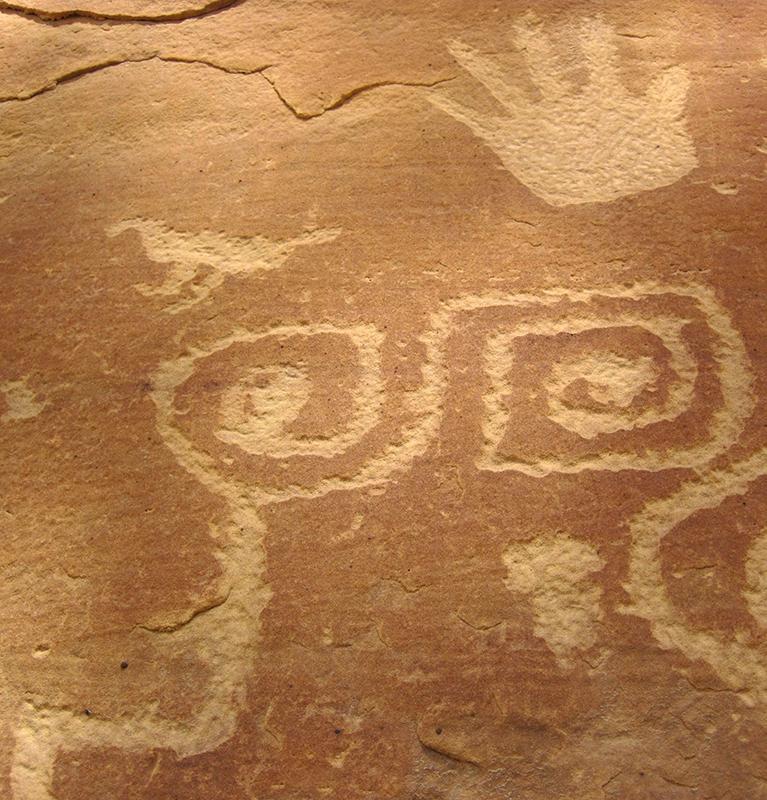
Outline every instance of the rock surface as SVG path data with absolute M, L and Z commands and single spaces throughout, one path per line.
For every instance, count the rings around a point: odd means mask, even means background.
M 0 797 L 12 800 L 322 800 L 759 800 L 767 797 L 767 465 L 766 394 L 767 8 L 757 1 L 661 0 L 546 2 L 304 0 L 40 0 L 0 3 L 0 301 L 3 336 L 0 375 L 2 578 L 0 582 Z

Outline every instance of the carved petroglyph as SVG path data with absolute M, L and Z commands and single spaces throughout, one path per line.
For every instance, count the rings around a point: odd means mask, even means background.
M 52 789 L 56 756 L 63 750 L 111 747 L 133 751 L 148 751 L 160 747 L 171 749 L 180 758 L 211 751 L 234 734 L 238 714 L 245 704 L 245 687 L 258 644 L 261 613 L 272 595 L 264 579 L 263 525 L 256 506 L 224 482 L 215 480 L 193 460 L 178 458 L 179 463 L 212 492 L 228 500 L 228 516 L 224 524 L 210 526 L 211 541 L 222 572 L 214 593 L 221 600 L 175 625 L 137 625 L 130 636 L 150 637 L 154 647 L 168 663 L 182 655 L 205 663 L 208 677 L 204 702 L 195 708 L 193 719 L 176 720 L 162 713 L 155 704 L 111 719 L 84 715 L 68 709 L 42 706 L 27 702 L 16 730 L 11 783 L 15 800 L 56 800 Z M 176 440 L 166 418 L 162 387 L 155 396 L 158 430 L 167 443 Z
M 108 235 L 115 236 L 130 230 L 138 232 L 147 257 L 158 263 L 171 265 L 166 278 L 160 285 L 136 284 L 134 288 L 146 296 L 164 296 L 176 299 L 162 309 L 174 315 L 203 300 L 229 276 L 276 269 L 284 264 L 297 247 L 330 242 L 341 233 L 340 229 L 317 229 L 306 231 L 296 237 L 283 241 L 274 241 L 263 236 L 237 237 L 209 231 L 194 233 L 178 232 L 159 220 L 137 218 L 126 220 L 107 228 Z
M 499 448 L 511 421 L 503 398 L 513 392 L 513 345 L 525 336 L 555 336 L 562 333 L 574 334 L 592 330 L 642 329 L 659 338 L 669 356 L 669 367 L 673 376 L 664 405 L 632 414 L 623 407 L 633 393 L 652 384 L 656 374 L 647 360 L 632 361 L 609 353 L 601 362 L 593 356 L 555 368 L 544 388 L 549 391 L 549 418 L 584 439 L 624 429 L 634 429 L 677 418 L 692 406 L 698 369 L 682 334 L 691 319 L 657 315 L 650 309 L 643 312 L 633 305 L 606 318 L 583 309 L 574 314 L 518 324 L 513 330 L 489 336 L 486 351 L 486 371 L 492 385 L 485 397 L 484 444 L 478 466 L 495 471 L 510 469 L 541 476 L 555 472 L 578 472 L 585 469 L 634 470 L 657 470 L 678 467 L 699 467 L 736 441 L 754 407 L 751 372 L 742 339 L 711 292 L 700 286 L 664 287 L 649 284 L 631 289 L 588 292 L 554 292 L 554 296 L 587 302 L 602 297 L 648 299 L 663 295 L 676 300 L 690 299 L 709 328 L 715 359 L 717 380 L 723 403 L 710 415 L 707 439 L 700 443 L 676 446 L 667 450 L 642 448 L 642 452 L 622 452 L 615 450 L 579 459 L 543 457 L 533 462 L 501 454 Z M 576 378 L 584 381 L 597 398 L 612 399 L 616 406 L 597 411 L 568 409 L 561 400 L 562 389 Z
M 613 352 L 603 355 L 589 355 L 574 361 L 555 364 L 550 378 L 545 383 L 550 411 L 549 417 L 563 427 L 585 438 L 593 438 L 600 434 L 647 425 L 659 420 L 663 416 L 652 409 L 641 418 L 630 413 L 631 404 L 640 392 L 647 390 L 654 391 L 659 370 L 648 356 L 640 356 L 633 361 Z M 579 381 L 585 382 L 589 396 L 605 408 L 597 411 L 570 407 L 564 398 L 568 389 Z M 688 381 L 679 384 L 688 394 L 692 394 L 692 383 Z M 684 408 L 687 403 L 681 402 L 678 407 Z M 689 366 L 694 371 L 694 363 Z
M 241 500 L 231 505 L 231 515 L 226 526 L 211 532 L 218 547 L 216 554 L 221 567 L 220 590 L 226 600 L 204 613 L 195 616 L 169 633 L 153 633 L 138 626 L 133 636 L 152 637 L 156 648 L 167 648 L 167 662 L 182 654 L 205 661 L 210 676 L 204 702 L 196 708 L 193 718 L 179 721 L 164 716 L 156 707 L 143 708 L 111 720 L 85 715 L 68 709 L 40 707 L 31 702 L 25 704 L 21 722 L 17 728 L 11 779 L 15 800 L 54 800 L 52 785 L 56 756 L 62 750 L 113 747 L 133 751 L 151 750 L 159 746 L 173 750 L 179 758 L 212 750 L 233 735 L 238 714 L 245 704 L 245 683 L 250 671 L 258 640 L 260 615 L 272 593 L 263 580 L 264 554 L 262 543 L 263 526 L 254 509 Z
M 533 18 L 528 16 L 515 26 L 514 44 L 524 52 L 531 77 L 542 97 L 534 102 L 505 75 L 502 66 L 461 42 L 452 42 L 449 50 L 460 64 L 482 84 L 505 110 L 505 115 L 481 113 L 441 91 L 430 94 L 432 103 L 468 127 L 496 153 L 506 168 L 539 197 L 553 205 L 602 202 L 672 184 L 697 166 L 694 146 L 686 130 L 683 115 L 689 84 L 688 72 L 678 66 L 667 70 L 653 81 L 643 96 L 631 95 L 620 81 L 618 58 L 612 29 L 599 19 L 586 19 L 582 24 L 580 42 L 590 80 L 580 89 L 570 83 L 552 42 Z
M 47 401 L 41 401 L 35 393 L 29 387 L 28 378 L 23 378 L 19 380 L 10 381 L 0 384 L 0 393 L 5 401 L 6 409 L 0 417 L 0 422 L 10 422 L 30 419 L 39 415 L 47 405 Z
M 382 388 L 379 360 L 381 335 L 370 324 L 341 328 L 327 324 L 276 327 L 262 332 L 237 331 L 227 338 L 161 365 L 155 376 L 153 393 L 158 431 L 183 468 L 208 489 L 228 502 L 230 519 L 221 529 L 211 529 L 222 571 L 218 593 L 224 600 L 167 633 L 153 633 L 141 625 L 139 635 L 167 637 L 168 657 L 185 651 L 205 661 L 210 677 L 204 704 L 197 709 L 193 720 L 177 721 L 160 715 L 156 708 L 144 709 L 118 720 L 85 717 L 65 709 L 38 708 L 28 703 L 18 730 L 11 778 L 16 800 L 53 800 L 52 786 L 55 757 L 60 750 L 110 746 L 133 750 L 149 750 L 161 744 L 182 757 L 210 751 L 233 735 L 237 716 L 245 701 L 245 684 L 257 646 L 260 614 L 272 593 L 263 580 L 264 556 L 262 541 L 264 531 L 257 505 L 273 498 L 268 494 L 242 492 L 241 485 L 218 474 L 210 458 L 194 449 L 173 424 L 175 392 L 194 372 L 199 361 L 238 344 L 254 343 L 268 338 L 285 340 L 296 337 L 342 335 L 354 343 L 362 376 L 354 400 L 356 409 L 342 431 L 334 437 L 304 440 L 282 435 L 308 397 L 307 375 L 296 367 L 283 364 L 274 369 L 250 370 L 242 379 L 224 391 L 216 435 L 241 447 L 276 456 L 333 454 L 378 421 Z M 295 398 L 284 399 L 282 391 L 299 389 Z
M 223 568 L 217 596 L 226 600 L 168 634 L 140 630 L 140 635 L 173 637 L 169 647 L 194 653 L 211 667 L 209 692 L 193 723 L 174 721 L 149 708 L 120 720 L 85 718 L 70 711 L 27 706 L 19 731 L 13 773 L 14 796 L 28 800 L 50 800 L 53 765 L 59 749 L 110 745 L 147 750 L 161 741 L 182 757 L 211 749 L 232 735 L 257 641 L 259 616 L 270 595 L 263 581 L 262 505 L 387 484 L 438 440 L 451 376 L 448 352 L 452 337 L 468 334 L 483 339 L 486 386 L 477 406 L 485 413 L 474 459 L 479 469 L 518 471 L 533 476 L 588 470 L 701 468 L 736 441 L 754 407 L 751 373 L 742 340 L 712 292 L 698 285 L 638 285 L 587 290 L 551 289 L 534 294 L 493 292 L 460 296 L 444 302 L 432 315 L 421 339 L 424 349 L 420 386 L 403 393 L 397 425 L 349 467 L 334 465 L 384 425 L 388 386 L 381 371 L 385 335 L 372 324 L 319 323 L 276 326 L 258 331 L 240 330 L 161 363 L 152 379 L 157 429 L 180 465 L 205 487 L 228 503 L 230 521 L 214 538 Z M 649 447 L 646 442 L 632 452 L 611 450 L 580 458 L 552 456 L 524 463 L 500 452 L 504 433 L 513 423 L 503 398 L 515 389 L 513 348 L 524 338 L 609 332 L 612 348 L 560 359 L 543 380 L 548 421 L 584 442 L 618 431 L 639 430 L 676 418 L 692 405 L 698 380 L 697 352 L 684 337 L 691 324 L 705 332 L 719 399 L 701 427 L 706 438 L 686 446 Z M 635 613 L 650 619 L 654 635 L 665 646 L 677 646 L 691 658 L 705 658 L 729 684 L 767 697 L 766 667 L 753 648 L 690 630 L 671 604 L 663 587 L 658 551 L 662 537 L 698 508 L 711 508 L 767 471 L 767 454 L 761 452 L 747 461 L 688 483 L 673 497 L 652 503 L 630 523 L 633 535 L 630 591 Z M 505 554 L 509 589 L 529 596 L 537 635 L 544 639 L 562 666 L 593 645 L 602 615 L 599 589 L 588 581 L 604 564 L 594 548 L 562 535 L 510 546 Z M 330 342 L 343 342 L 351 387 L 348 404 L 336 414 L 343 421 L 327 433 L 300 434 L 292 427 L 317 392 L 317 375 L 335 374 L 312 371 L 311 354 L 330 348 Z M 282 476 L 292 463 L 328 464 L 318 478 L 278 484 L 233 471 L 214 453 L 215 443 L 254 459 L 274 459 L 272 470 Z M 645 355 L 616 350 L 616 331 L 633 328 L 658 341 L 668 358 L 664 368 L 673 378 L 661 380 L 662 369 Z M 200 419 L 210 438 L 197 442 L 188 400 L 206 393 L 184 388 L 202 373 L 223 380 Z M 598 410 L 572 408 L 568 391 L 578 381 Z M 632 411 L 637 396 L 659 393 L 664 388 L 662 403 Z M 762 584 L 754 577 L 749 584 L 755 616 L 761 613 Z M 759 564 L 761 550 L 753 550 L 752 561 Z
M 767 705 L 767 655 L 763 647 L 739 637 L 732 641 L 726 641 L 710 631 L 694 629 L 671 600 L 664 581 L 660 550 L 662 540 L 678 526 L 697 512 L 718 507 L 729 497 L 745 494 L 754 482 L 767 474 L 767 449 L 763 449 L 725 468 L 706 472 L 684 483 L 670 496 L 649 502 L 629 523 L 631 542 L 629 579 L 625 587 L 633 603 L 622 611 L 642 617 L 650 622 L 653 636 L 665 648 L 678 649 L 690 660 L 702 660 L 711 666 L 725 684 L 740 694 L 745 703 Z M 763 609 L 763 575 L 756 572 L 763 567 L 764 544 L 761 538 L 754 546 L 749 556 L 747 600 L 754 616 L 759 620 Z
M 382 335 L 373 325 L 339 326 L 328 324 L 280 326 L 262 331 L 239 331 L 178 359 L 162 364 L 156 376 L 154 397 L 166 443 L 174 453 L 178 461 L 205 483 L 220 492 L 224 482 L 220 467 L 213 458 L 196 447 L 175 424 L 174 398 L 179 387 L 193 375 L 200 361 L 213 355 L 223 353 L 235 345 L 270 340 L 305 339 L 317 336 L 341 336 L 354 345 L 359 375 L 353 395 L 353 409 L 341 431 L 328 437 L 300 438 L 285 433 L 289 423 L 294 421 L 309 398 L 311 390 L 307 376 L 298 366 L 285 364 L 249 372 L 223 393 L 215 437 L 250 453 L 279 458 L 294 456 L 318 456 L 327 458 L 342 452 L 358 442 L 380 422 L 384 383 L 380 363 Z M 319 496 L 335 489 L 355 488 L 364 484 L 365 479 L 354 480 L 331 476 L 318 482 L 317 486 L 292 486 L 285 488 L 258 486 L 227 477 L 228 492 L 234 498 L 245 496 L 260 504 L 302 496 L 306 497 Z M 277 393 L 288 385 L 298 392 L 288 397 Z M 260 377 L 267 381 L 260 386 L 252 382 Z
M 753 543 L 748 553 L 746 563 L 746 581 L 744 594 L 750 613 L 761 626 L 767 629 L 767 531 L 764 531 Z
M 275 486 L 232 477 L 213 456 L 183 431 L 172 401 L 176 393 L 208 356 L 225 353 L 237 343 L 326 335 L 344 336 L 353 342 L 359 369 L 353 394 L 353 408 L 342 430 L 323 437 L 299 437 L 285 432 L 313 391 L 303 367 L 297 363 L 251 369 L 223 392 L 214 435 L 220 441 L 250 454 L 281 458 L 311 455 L 329 460 L 350 450 L 379 426 L 385 391 L 380 363 L 384 335 L 370 325 L 336 326 L 331 324 L 279 327 L 256 332 L 240 331 L 161 366 L 156 377 L 154 394 L 167 443 L 184 466 L 219 488 L 225 472 L 236 496 L 249 496 L 256 505 L 300 497 L 319 497 L 329 492 L 384 485 L 426 451 L 438 436 L 449 382 L 447 343 L 473 316 L 492 311 L 510 314 L 499 330 L 487 330 L 484 367 L 490 385 L 484 397 L 483 438 L 475 461 L 479 469 L 522 472 L 534 476 L 589 470 L 654 470 L 701 467 L 736 441 L 754 407 L 751 375 L 743 342 L 712 293 L 703 287 L 644 285 L 583 291 L 552 289 L 536 295 L 493 293 L 463 296 L 446 302 L 431 316 L 429 330 L 421 337 L 426 351 L 421 385 L 404 396 L 401 423 L 385 442 L 347 472 L 332 472 L 312 482 Z M 598 440 L 598 436 L 621 430 L 637 430 L 678 418 L 690 409 L 696 394 L 697 363 L 683 334 L 692 323 L 705 324 L 716 366 L 713 372 L 722 400 L 698 426 L 706 436 L 702 441 L 673 443 L 664 449 L 639 441 L 633 450 L 611 450 L 581 457 L 543 455 L 530 462 L 502 452 L 503 439 L 512 424 L 505 399 L 514 389 L 513 343 L 523 338 L 638 328 L 658 339 L 668 356 L 669 379 L 662 404 L 635 410 L 628 405 L 636 393 L 655 389 L 657 366 L 631 354 L 608 353 L 601 360 L 594 355 L 560 365 L 543 385 L 549 392 L 549 417 L 558 426 L 584 440 Z M 561 391 L 576 378 L 585 382 L 597 400 L 608 404 L 598 410 L 566 408 Z M 680 305 L 679 317 L 656 311 L 653 300 Z M 599 310 L 599 303 L 618 303 L 609 317 Z
M 52 788 L 55 759 L 61 750 L 113 747 L 133 751 L 151 750 L 159 746 L 173 750 L 179 758 L 209 751 L 233 736 L 237 716 L 245 701 L 245 682 L 249 674 L 258 639 L 260 614 L 272 594 L 263 581 L 264 556 L 262 544 L 263 526 L 252 509 L 241 503 L 233 511 L 226 529 L 217 531 L 217 556 L 222 568 L 220 583 L 227 600 L 203 614 L 197 615 L 171 633 L 153 633 L 139 628 L 133 634 L 154 638 L 155 647 L 167 647 L 167 662 L 182 654 L 205 661 L 210 675 L 204 702 L 195 711 L 193 719 L 177 721 L 161 714 L 155 707 L 142 708 L 114 719 L 104 719 L 64 709 L 39 707 L 30 702 L 25 705 L 21 722 L 17 729 L 11 780 L 15 800 L 55 800 Z
M 300 455 L 331 456 L 342 452 L 358 441 L 379 421 L 383 381 L 379 365 L 381 336 L 374 326 L 362 325 L 342 331 L 355 343 L 362 377 L 356 386 L 353 396 L 354 408 L 342 431 L 334 435 L 314 438 L 299 438 L 288 433 L 288 426 L 296 420 L 304 406 L 309 402 L 312 388 L 308 373 L 298 365 L 251 370 L 242 380 L 224 392 L 220 413 L 222 426 L 215 434 L 220 440 L 238 447 L 249 453 L 281 457 Z M 338 333 L 340 329 L 327 325 L 288 327 L 270 330 L 265 336 L 300 336 Z M 261 337 L 244 334 L 236 341 L 254 341 Z M 221 345 L 229 346 L 233 341 L 229 338 Z
M 310 381 L 305 371 L 295 367 L 287 367 L 278 372 L 256 369 L 252 370 L 236 385 L 225 391 L 220 412 L 222 427 L 215 434 L 220 440 L 237 446 L 250 453 L 257 454 L 268 452 L 290 455 L 293 451 L 291 445 L 284 447 L 285 440 L 291 437 L 286 431 L 288 424 L 295 420 L 308 400 L 311 390 Z M 294 441 L 292 447 L 298 447 L 310 443 Z
M 535 635 L 544 639 L 562 667 L 571 665 L 574 651 L 587 650 L 597 642 L 598 626 L 604 615 L 601 606 L 602 589 L 592 581 L 591 575 L 604 567 L 604 562 L 593 546 L 564 535 L 556 535 L 510 545 L 502 555 L 508 574 L 505 583 L 510 590 L 529 597 L 533 609 Z

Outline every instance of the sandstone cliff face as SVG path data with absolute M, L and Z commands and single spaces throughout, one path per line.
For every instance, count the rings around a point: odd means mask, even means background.
M 767 11 L 761 2 L 635 0 L 617 3 L 324 0 L 27 0 L 0 3 L 0 395 L 2 575 L 0 582 L 0 797 L 12 800 L 322 800 L 756 800 L 767 797 L 767 532 L 766 329 Z

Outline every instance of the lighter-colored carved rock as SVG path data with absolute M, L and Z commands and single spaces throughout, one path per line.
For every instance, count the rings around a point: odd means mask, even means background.
M 553 289 L 537 295 L 492 294 L 463 296 L 447 302 L 432 317 L 429 331 L 423 336 L 428 362 L 423 366 L 421 386 L 406 397 L 406 416 L 393 441 L 373 452 L 350 474 L 325 476 L 312 485 L 290 485 L 283 488 L 260 486 L 235 480 L 241 494 L 269 503 L 292 497 L 318 497 L 332 491 L 387 484 L 436 442 L 448 383 L 446 343 L 473 314 L 493 309 L 541 311 L 541 321 L 512 325 L 513 333 L 487 333 L 485 367 L 492 389 L 484 398 L 483 441 L 476 460 L 479 468 L 492 471 L 514 470 L 535 476 L 587 470 L 659 470 L 703 465 L 735 442 L 753 408 L 752 379 L 742 340 L 712 293 L 699 286 L 662 286 L 649 284 L 630 287 L 580 291 Z M 669 353 L 674 376 L 663 409 L 652 409 L 632 420 L 630 427 L 640 427 L 675 418 L 689 408 L 698 370 L 680 334 L 689 321 L 684 317 L 653 317 L 636 311 L 637 304 L 657 298 L 677 303 L 690 302 L 707 326 L 717 355 L 716 374 L 722 397 L 721 404 L 711 411 L 709 420 L 697 423 L 705 437 L 704 442 L 688 446 L 630 452 L 609 451 L 579 460 L 547 457 L 525 463 L 498 451 L 510 421 L 502 399 L 511 388 L 507 376 L 514 367 L 509 348 L 516 337 L 553 334 L 639 326 L 658 336 Z M 303 403 L 297 396 L 270 399 L 266 406 L 272 410 L 259 416 L 246 380 L 227 390 L 222 411 L 224 423 L 215 434 L 220 440 L 254 453 L 271 451 L 272 456 L 304 455 L 331 456 L 350 449 L 378 425 L 383 393 L 379 359 L 382 335 L 370 327 L 344 330 L 330 325 L 278 328 L 261 332 L 238 331 L 219 342 L 202 346 L 193 354 L 163 366 L 157 377 L 157 397 L 172 435 L 167 438 L 178 459 L 206 471 L 217 486 L 226 466 L 213 459 L 177 428 L 172 396 L 194 372 L 196 361 L 226 350 L 236 343 L 283 337 L 339 333 L 353 337 L 360 359 L 361 370 L 353 413 L 346 431 L 319 442 L 289 440 L 280 433 Z M 622 311 L 607 319 L 584 310 L 572 313 L 573 304 L 599 301 L 629 301 L 630 313 Z M 294 365 L 279 378 L 297 388 L 307 389 Z M 268 400 L 271 389 L 258 394 Z M 620 427 L 630 425 L 618 416 Z M 615 429 L 615 416 L 607 426 Z M 554 311 L 554 319 L 543 315 Z
M 659 420 L 662 416 L 653 410 L 642 416 L 630 413 L 630 406 L 641 391 L 654 391 L 658 370 L 649 357 L 641 356 L 633 360 L 614 353 L 607 353 L 603 355 L 591 355 L 577 361 L 556 364 L 545 387 L 549 398 L 550 418 L 562 426 L 585 438 L 593 438 L 599 434 L 646 425 Z M 586 382 L 589 396 L 605 408 L 593 411 L 571 407 L 564 398 L 567 389 L 578 381 Z M 685 394 L 677 408 L 667 411 L 667 418 L 671 418 L 688 402 L 691 388 L 689 382 L 685 387 Z
M 697 166 L 695 149 L 687 131 L 683 114 L 690 81 L 688 73 L 681 67 L 670 68 L 657 77 L 643 95 L 633 95 L 622 85 L 612 29 L 599 19 L 586 19 L 582 24 L 580 41 L 589 78 L 584 88 L 572 85 L 558 57 L 559 53 L 539 22 L 528 16 L 515 25 L 514 45 L 525 53 L 531 77 L 542 97 L 537 102 L 526 95 L 494 59 L 485 57 L 459 40 L 450 44 L 450 51 L 460 65 L 484 85 L 503 109 L 503 114 L 480 112 L 440 90 L 429 97 L 436 106 L 467 126 L 495 152 L 509 171 L 545 202 L 555 205 L 603 202 L 672 184 Z
M 108 234 L 113 237 L 130 230 L 138 231 L 148 258 L 158 263 L 171 265 L 164 281 L 160 285 L 141 283 L 134 287 L 145 296 L 159 296 L 177 298 L 162 309 L 173 314 L 184 310 L 209 297 L 210 293 L 223 284 L 226 277 L 240 275 L 253 271 L 265 271 L 281 267 L 297 247 L 333 241 L 340 233 L 339 229 L 316 230 L 308 231 L 286 241 L 274 242 L 265 237 L 235 237 L 209 231 L 192 234 L 175 231 L 160 221 L 148 219 L 131 219 L 109 227 Z
M 237 331 L 230 336 L 199 348 L 193 354 L 162 364 L 156 375 L 154 399 L 158 409 L 159 426 L 166 442 L 180 464 L 212 489 L 234 499 L 248 497 L 259 504 L 299 497 L 317 497 L 331 491 L 384 482 L 399 464 L 393 447 L 380 460 L 376 458 L 353 479 L 331 476 L 321 479 L 316 486 L 294 484 L 281 488 L 225 477 L 226 465 L 217 461 L 201 449 L 178 428 L 179 415 L 174 407 L 175 396 L 181 386 L 193 376 L 199 360 L 225 352 L 234 345 L 267 340 L 308 339 L 326 336 L 339 336 L 348 339 L 356 349 L 360 376 L 355 387 L 352 413 L 337 434 L 312 438 L 298 438 L 286 432 L 287 425 L 294 421 L 307 401 L 312 390 L 298 365 L 280 365 L 276 370 L 266 370 L 267 385 L 259 389 L 252 387 L 253 373 L 248 374 L 224 392 L 215 430 L 217 439 L 249 453 L 276 458 L 299 456 L 330 458 L 358 444 L 380 421 L 384 386 L 380 362 L 381 333 L 372 325 L 362 325 L 345 328 L 328 323 L 302 326 L 281 326 L 262 331 Z M 290 394 L 276 392 L 290 386 Z
M 0 422 L 10 422 L 20 420 L 32 419 L 39 415 L 46 406 L 46 402 L 40 400 L 36 394 L 30 389 L 27 378 L 14 381 L 8 381 L 0 385 L 0 393 L 5 401 L 7 408 L 0 417 Z
M 326 324 L 269 331 L 265 336 L 309 336 L 325 334 L 340 334 L 351 338 L 357 350 L 362 377 L 355 388 L 351 418 L 345 420 L 341 431 L 336 434 L 322 435 L 313 438 L 293 436 L 288 429 L 309 401 L 313 390 L 310 377 L 300 365 L 253 370 L 224 392 L 220 414 L 222 426 L 216 433 L 217 438 L 251 453 L 280 458 L 303 455 L 329 457 L 343 452 L 362 439 L 365 433 L 376 425 L 379 419 L 383 385 L 379 369 L 381 335 L 373 326 L 361 326 L 344 330 Z M 248 337 L 243 335 L 235 341 L 245 341 Z
M 767 628 L 767 532 L 761 534 L 754 542 L 749 550 L 746 562 L 746 581 L 744 591 L 744 595 L 751 613 L 754 618 L 762 627 Z
M 767 449 L 761 449 L 721 469 L 710 470 L 683 483 L 677 491 L 666 497 L 649 501 L 642 510 L 628 522 L 632 537 L 630 571 L 626 588 L 633 602 L 623 612 L 638 615 L 650 621 L 653 635 L 663 647 L 678 649 L 693 661 L 699 659 L 710 665 L 723 682 L 747 703 L 758 706 L 762 715 L 767 714 L 767 653 L 762 643 L 749 641 L 740 636 L 728 641 L 712 632 L 694 628 L 685 618 L 683 610 L 675 606 L 668 593 L 662 569 L 660 547 L 664 538 L 672 534 L 675 528 L 698 512 L 717 508 L 728 498 L 746 494 L 755 482 L 767 475 Z M 748 566 L 749 590 L 747 597 L 752 613 L 761 614 L 761 582 L 754 583 L 755 572 L 761 569 L 762 546 L 760 542 L 751 553 Z
M 592 574 L 600 570 L 605 563 L 593 546 L 561 534 L 513 544 L 504 551 L 503 560 L 507 570 L 506 585 L 512 591 L 529 597 L 535 621 L 534 633 L 545 640 L 561 665 L 566 666 L 571 663 L 574 651 L 589 650 L 598 640 L 598 626 L 604 615 L 601 606 L 602 589 L 591 578 Z
M 617 311 L 609 318 L 582 313 L 520 324 L 510 331 L 488 336 L 485 358 L 491 389 L 485 396 L 486 416 L 483 421 L 484 445 L 479 463 L 483 469 L 498 470 L 512 469 L 538 476 L 556 472 L 576 472 L 586 469 L 638 469 L 654 471 L 676 467 L 695 467 L 710 460 L 737 440 L 755 404 L 750 370 L 743 340 L 733 326 L 726 311 L 709 291 L 700 286 L 659 286 L 650 284 L 623 289 L 617 288 L 578 293 L 565 290 L 553 290 L 538 299 L 510 301 L 548 306 L 553 298 L 590 301 L 601 297 L 630 298 L 635 302 L 625 310 Z M 610 448 L 605 453 L 580 459 L 542 457 L 533 463 L 501 454 L 499 448 L 511 421 L 502 399 L 513 390 L 513 349 L 515 341 L 527 336 L 552 336 L 598 330 L 617 330 L 623 327 L 642 328 L 659 338 L 669 355 L 673 377 L 663 406 L 632 415 L 617 413 L 572 412 L 563 407 L 559 395 L 562 386 L 555 374 L 545 387 L 553 391 L 549 401 L 551 419 L 585 439 L 625 428 L 643 428 L 662 421 L 676 419 L 689 409 L 694 398 L 698 368 L 683 337 L 684 328 L 691 322 L 683 313 L 678 316 L 654 316 L 650 310 L 637 312 L 637 303 L 665 295 L 677 303 L 691 299 L 708 327 L 715 355 L 715 364 L 722 400 L 707 422 L 700 422 L 707 437 L 702 443 L 662 450 L 642 447 L 640 452 L 629 453 Z M 585 361 L 563 368 L 572 378 L 576 373 L 603 397 L 606 387 L 592 356 Z M 620 370 L 611 370 L 611 380 L 617 380 L 621 370 L 626 374 L 625 357 L 621 355 Z M 650 366 L 639 368 L 649 374 Z
M 15 743 L 10 778 L 14 800 L 55 800 L 53 789 L 55 759 L 63 752 L 87 748 L 112 747 L 135 752 L 150 751 L 160 743 L 181 758 L 210 751 L 230 738 L 234 733 L 238 714 L 246 702 L 246 684 L 259 639 L 259 618 L 271 595 L 271 589 L 264 581 L 263 525 L 253 506 L 230 494 L 230 519 L 221 529 L 211 528 L 211 537 L 217 546 L 216 555 L 222 569 L 219 592 L 222 600 L 176 624 L 152 623 L 142 626 L 145 637 L 157 637 L 168 664 L 181 654 L 204 660 L 210 676 L 205 702 L 195 710 L 192 720 L 173 720 L 156 708 L 131 709 L 117 719 L 92 718 L 78 710 L 41 706 L 25 701 L 15 733 Z

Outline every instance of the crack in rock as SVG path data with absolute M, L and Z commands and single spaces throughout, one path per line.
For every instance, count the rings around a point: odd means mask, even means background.
M 467 764 L 476 767 L 481 766 L 480 762 L 469 755 L 455 750 L 446 745 L 439 744 L 433 740 L 427 740 L 417 733 L 418 740 L 422 747 L 431 752 L 460 764 Z
M 153 61 L 168 63 L 188 64 L 205 66 L 228 74 L 239 75 L 250 75 L 259 73 L 273 65 L 268 64 L 253 69 L 241 68 L 228 68 L 203 59 L 195 59 L 172 56 L 162 56 L 153 54 L 143 57 L 110 60 L 76 69 L 55 78 L 50 83 L 38 88 L 22 94 L 0 97 L 0 103 L 19 102 L 27 101 L 53 90 L 60 86 L 74 81 L 88 75 L 93 74 L 125 64 L 143 63 Z
M 262 75 L 272 87 L 275 93 L 284 105 L 299 119 L 306 120 L 318 117 L 329 111 L 335 110 L 359 95 L 378 88 L 395 87 L 413 87 L 432 88 L 455 79 L 455 76 L 438 79 L 432 82 L 384 81 L 378 81 L 360 86 L 346 92 L 319 111 L 315 112 L 307 112 L 290 103 L 279 90 L 274 80 L 263 71 Z
M 396 87 L 416 87 L 431 88 L 455 79 L 454 76 L 438 79 L 432 82 L 402 81 L 379 81 L 357 87 L 344 93 L 328 105 L 317 111 L 305 111 L 289 101 L 278 87 L 275 80 L 267 75 L 266 71 L 276 65 L 268 64 L 253 68 L 243 68 L 227 67 L 204 59 L 186 58 L 178 56 L 163 56 L 155 54 L 134 58 L 113 59 L 79 68 L 52 79 L 49 83 L 25 93 L 0 97 L 0 104 L 27 101 L 52 91 L 62 85 L 73 82 L 83 77 L 126 64 L 146 63 L 152 61 L 180 64 L 199 65 L 232 75 L 260 75 L 265 80 L 281 103 L 296 118 L 304 121 L 316 118 L 330 111 L 338 109 L 357 96 L 379 88 Z
M 202 18 L 243 4 L 246 0 L 209 0 L 197 6 L 172 12 L 153 14 L 107 13 L 94 11 L 84 8 L 63 9 L 58 11 L 45 9 L 5 0 L 0 0 L 0 13 L 22 16 L 41 23 L 101 23 L 105 22 L 142 24 L 182 22 L 186 20 Z

